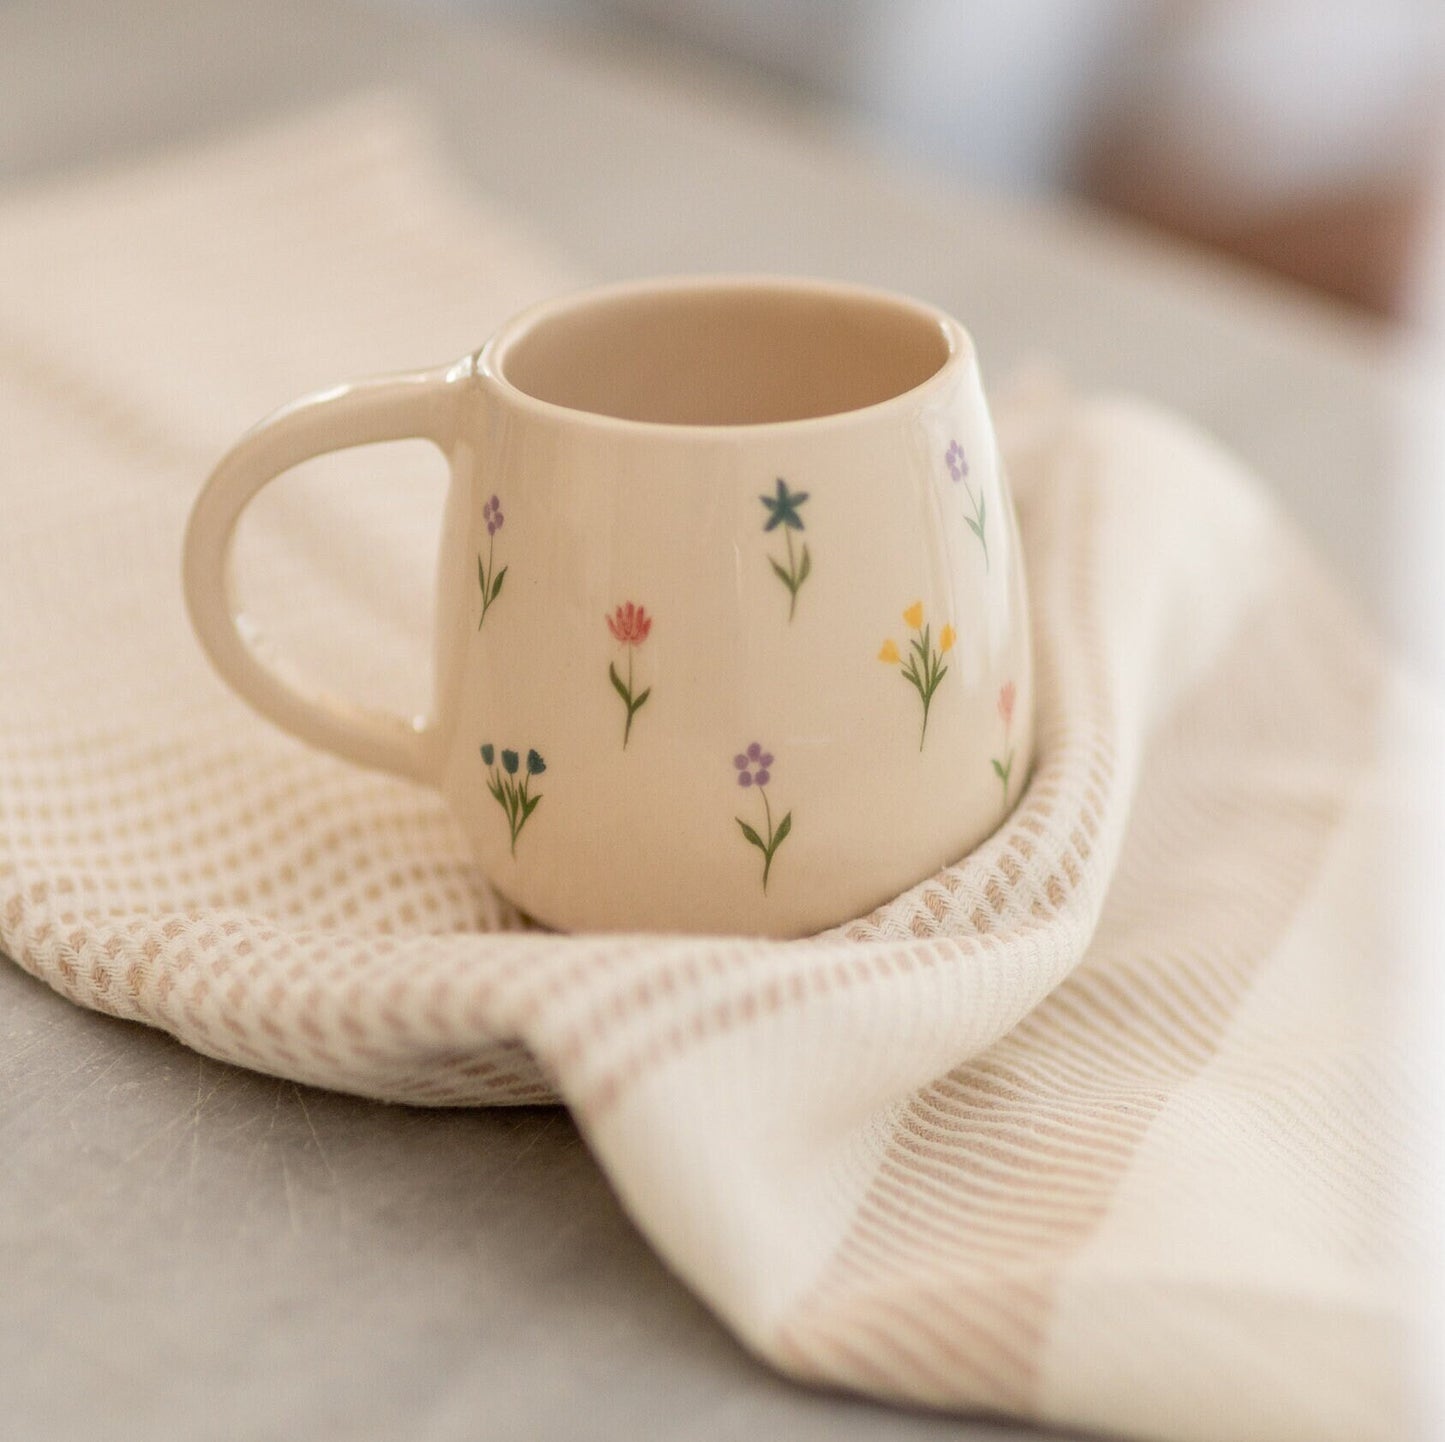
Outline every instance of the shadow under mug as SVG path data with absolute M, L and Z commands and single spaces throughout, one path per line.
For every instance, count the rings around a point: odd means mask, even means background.
M 671 279 L 602 288 L 539 305 L 505 324 L 479 352 L 445 368 L 340 386 L 282 408 L 247 434 L 217 467 L 195 503 L 184 545 L 184 592 L 197 636 L 223 677 L 262 714 L 307 742 L 437 788 L 456 815 L 487 878 L 527 914 L 555 928 L 803 935 L 865 913 L 964 854 L 998 825 L 1016 800 L 1032 761 L 1032 672 L 1026 594 L 1016 522 L 970 340 L 956 320 L 910 298 L 818 281 L 742 277 Z M 417 437 L 436 443 L 452 471 L 439 552 L 432 708 L 417 721 L 371 712 L 276 667 L 234 598 L 228 572 L 234 526 L 250 500 L 277 474 L 331 449 Z

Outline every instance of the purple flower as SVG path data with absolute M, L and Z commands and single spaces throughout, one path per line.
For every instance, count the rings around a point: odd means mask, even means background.
M 498 497 L 494 493 L 484 505 L 482 514 L 489 536 L 494 536 L 504 523 L 504 517 Z
M 953 440 L 948 447 L 945 458 L 950 474 L 955 482 L 959 482 L 970 472 L 964 452 L 957 440 Z
M 771 778 L 770 769 L 774 762 L 774 756 L 763 749 L 760 743 L 755 742 L 750 744 L 745 753 L 738 753 L 733 759 L 734 766 L 738 773 L 738 784 L 743 787 L 766 786 Z
M 748 789 L 756 789 L 760 798 L 762 815 L 758 816 L 755 806 L 752 821 L 739 816 L 734 818 L 746 843 L 760 852 L 763 857 L 762 888 L 766 892 L 771 867 L 776 851 L 791 833 L 793 814 L 790 810 L 775 820 L 767 787 L 772 779 L 770 769 L 775 758 L 756 740 L 733 758 L 739 786 Z

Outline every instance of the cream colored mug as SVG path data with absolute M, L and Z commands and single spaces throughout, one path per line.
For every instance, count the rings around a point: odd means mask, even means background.
M 967 852 L 998 825 L 1018 797 L 1032 759 L 1032 670 L 1025 587 L 1016 522 L 970 340 L 958 322 L 922 303 L 873 290 L 795 279 L 691 278 L 611 286 L 539 305 L 507 323 L 479 352 L 445 368 L 337 387 L 285 407 L 240 439 L 198 496 L 184 545 L 184 590 L 197 636 L 220 672 L 259 712 L 311 744 L 437 788 L 456 815 L 486 876 L 525 913 L 556 928 L 804 935 L 866 912 Z M 372 712 L 315 688 L 274 660 L 233 598 L 227 571 L 234 527 L 246 505 L 276 475 L 327 450 L 414 437 L 432 440 L 448 458 L 452 477 L 439 551 L 432 709 L 416 721 Z

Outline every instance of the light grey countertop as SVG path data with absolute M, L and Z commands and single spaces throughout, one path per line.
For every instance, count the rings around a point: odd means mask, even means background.
M 22 1438 L 684 1438 L 987 1438 L 1026 1435 L 1002 1424 L 925 1416 L 796 1388 L 754 1361 L 665 1270 L 631 1226 L 561 1110 L 440 1112 L 388 1107 L 297 1087 L 199 1058 L 157 1033 L 78 1010 L 10 965 L 0 969 L 0 1434 Z M 1390 518 L 1415 484 L 1407 415 L 1439 373 L 1368 324 L 1081 213 L 984 200 L 887 165 L 838 123 L 634 41 L 280 0 L 247 4 L 14 0 L 0 6 L 0 185 L 24 185 L 207 135 L 377 83 L 404 87 L 434 110 L 458 168 L 599 278 L 685 270 L 804 271 L 870 281 L 930 297 L 967 321 L 993 377 L 1033 357 L 1051 357 L 1081 386 L 1137 389 L 1196 418 L 1267 477 L 1373 615 L 1392 615 Z

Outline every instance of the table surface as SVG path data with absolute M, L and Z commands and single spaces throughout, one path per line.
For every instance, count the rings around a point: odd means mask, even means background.
M 252 1074 L 193 1055 L 163 1035 L 76 1009 L 12 966 L 0 966 L 0 1430 L 16 1437 L 593 1438 L 1000 1438 L 1026 1435 L 1004 1424 L 914 1414 L 794 1387 L 752 1359 L 661 1265 L 631 1225 L 562 1110 L 440 1112 L 381 1106 Z M 0 185 L 24 184 L 199 138 L 376 84 L 406 87 L 436 113 L 459 171 L 519 213 L 597 279 L 683 270 L 802 270 L 923 294 L 966 319 L 992 376 L 1046 357 L 1083 387 L 1128 387 L 1189 413 L 1264 475 L 1374 617 L 1399 632 L 1391 522 L 1427 480 L 1409 418 L 1440 382 L 1440 367 L 1363 321 L 1081 211 L 981 197 L 889 162 L 838 119 L 630 37 L 278 0 L 217 1 L 17 0 L 0 7 Z

